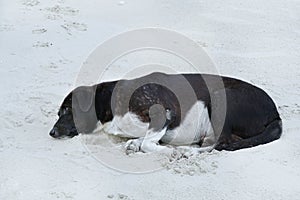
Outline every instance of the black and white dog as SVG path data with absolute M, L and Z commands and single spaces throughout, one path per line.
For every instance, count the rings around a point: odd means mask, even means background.
M 82 133 L 91 133 L 99 123 L 107 132 L 122 137 L 130 138 L 126 145 L 126 151 L 131 152 L 140 151 L 144 152 L 167 151 L 171 148 L 167 145 L 180 146 L 193 145 L 198 147 L 199 152 L 214 149 L 231 151 L 255 146 L 271 142 L 280 138 L 282 131 L 282 122 L 275 105 L 271 98 L 261 89 L 243 81 L 232 78 L 205 74 L 180 74 L 174 75 L 159 73 L 152 74 L 131 80 L 121 80 L 101 83 L 93 86 L 84 86 L 74 89 L 64 100 L 58 112 L 59 118 L 50 133 L 53 138 L 72 137 Z M 186 81 L 195 95 L 195 99 L 187 93 L 191 92 L 181 83 Z M 223 99 L 219 96 L 222 90 L 225 95 Z M 223 87 L 217 84 L 220 79 L 223 83 Z M 184 104 L 180 98 L 184 97 Z M 222 109 L 225 105 L 226 110 Z M 180 92 L 179 96 L 176 91 Z

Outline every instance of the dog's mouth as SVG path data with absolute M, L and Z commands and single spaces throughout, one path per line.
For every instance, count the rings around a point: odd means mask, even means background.
M 56 139 L 63 140 L 64 139 L 68 139 L 72 138 L 72 137 L 64 135 L 60 135 L 62 136 L 50 136 Z
M 54 138 L 57 139 L 61 139 L 72 138 L 77 135 L 78 135 L 78 133 L 76 129 L 69 131 L 67 131 L 64 133 L 63 134 L 58 131 L 57 128 L 54 127 L 50 132 L 49 135 Z

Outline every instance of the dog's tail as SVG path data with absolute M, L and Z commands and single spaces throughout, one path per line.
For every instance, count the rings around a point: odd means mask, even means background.
M 221 143 L 217 144 L 215 148 L 217 150 L 225 150 L 232 151 L 240 149 L 252 147 L 271 142 L 280 138 L 282 133 L 282 121 L 280 118 L 271 122 L 265 129 L 262 133 L 256 136 L 250 138 L 244 139 L 239 140 L 239 141 L 227 144 Z

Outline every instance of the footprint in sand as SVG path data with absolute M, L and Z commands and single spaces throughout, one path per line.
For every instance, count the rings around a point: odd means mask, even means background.
M 73 22 L 70 22 L 66 23 L 63 25 L 60 26 L 65 29 L 69 35 L 72 35 L 72 31 L 87 31 L 87 25 L 83 23 Z
M 46 11 L 57 14 L 66 15 L 73 16 L 78 14 L 79 12 L 79 10 L 74 9 L 70 7 L 62 7 L 58 5 L 56 5 L 52 7 L 45 8 Z
M 33 43 L 33 47 L 39 48 L 43 48 L 52 46 L 53 44 L 54 43 L 47 42 L 43 42 L 37 41 L 34 45 Z
M 34 114 L 30 114 L 26 116 L 24 120 L 25 122 L 31 124 L 35 121 Z
M 38 5 L 40 2 L 37 0 L 24 0 L 23 3 L 23 5 L 28 6 L 32 6 L 30 7 Z
M 217 172 L 215 172 L 218 167 L 218 163 L 216 160 L 216 156 L 217 158 L 220 154 L 220 153 L 216 151 L 211 151 L 213 152 L 205 152 L 201 154 L 191 155 L 193 156 L 181 158 L 174 161 L 170 162 L 163 163 L 163 165 L 167 170 L 172 172 L 174 174 L 184 175 L 188 175 L 192 176 L 195 175 L 199 175 L 207 173 L 215 174 Z
M 42 34 L 46 32 L 47 32 L 47 30 L 43 28 L 39 29 L 32 30 L 32 34 Z
M 122 200 L 133 200 L 135 199 L 131 198 L 128 196 L 124 194 L 119 193 L 115 195 L 113 194 L 107 195 L 108 200 L 109 199 Z
M 75 194 L 75 193 L 58 192 L 50 192 L 50 196 L 51 194 L 54 198 L 59 199 L 73 199 Z

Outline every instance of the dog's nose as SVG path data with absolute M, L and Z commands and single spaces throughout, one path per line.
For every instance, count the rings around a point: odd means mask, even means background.
M 55 126 L 50 132 L 50 136 L 55 137 L 57 134 L 57 128 Z

